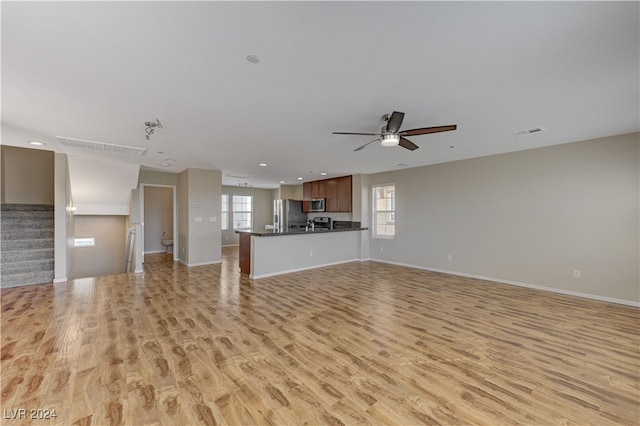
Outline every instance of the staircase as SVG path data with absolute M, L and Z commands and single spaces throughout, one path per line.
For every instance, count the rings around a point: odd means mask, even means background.
M 0 225 L 1 231 L 0 242 L 1 246 L 0 255 L 0 288 L 52 282 L 54 274 L 54 206 L 37 204 L 1 204 L 0 209 Z

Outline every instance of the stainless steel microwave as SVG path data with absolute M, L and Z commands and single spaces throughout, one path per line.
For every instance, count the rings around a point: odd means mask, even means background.
M 309 211 L 312 212 L 325 212 L 326 208 L 326 202 L 325 198 L 320 198 L 318 199 L 313 199 L 309 201 Z

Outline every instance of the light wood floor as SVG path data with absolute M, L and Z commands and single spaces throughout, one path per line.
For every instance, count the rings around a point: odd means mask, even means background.
M 215 425 L 392 424 L 583 425 L 640 424 L 640 309 L 371 262 L 347 264 L 253 281 L 237 273 L 237 249 L 224 248 L 224 264 L 189 268 L 165 260 L 165 255 L 148 256 L 144 275 L 122 275 L 2 290 L 1 404 L 3 425 L 25 424 L 31 421 L 10 419 L 21 409 L 56 410 L 54 420 L 32 420 L 30 424 L 91 425 Z M 46 411 L 25 413 L 45 415 Z

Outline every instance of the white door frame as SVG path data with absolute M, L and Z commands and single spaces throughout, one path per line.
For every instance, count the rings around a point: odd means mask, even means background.
M 151 184 L 143 183 L 140 186 L 140 217 L 142 233 L 141 231 L 140 241 L 141 253 L 138 253 L 143 261 L 144 263 L 144 217 L 144 191 L 145 187 L 163 187 L 172 189 L 172 198 L 173 220 L 173 233 L 172 237 L 173 243 L 173 261 L 177 261 L 178 248 L 177 229 L 177 216 L 176 193 L 176 185 Z

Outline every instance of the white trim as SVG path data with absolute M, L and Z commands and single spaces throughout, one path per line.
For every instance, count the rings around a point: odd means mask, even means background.
M 605 302 L 613 303 L 640 308 L 640 301 L 629 300 L 613 298 L 561 289 L 537 285 L 516 281 L 508 280 L 492 277 L 470 274 L 447 270 L 427 267 L 416 265 L 377 259 L 370 259 L 371 261 L 418 269 L 434 272 L 442 273 L 459 276 L 477 279 L 532 289 L 536 290 L 549 292 L 578 297 L 590 299 Z
M 188 267 L 201 266 L 211 265 L 220 264 L 222 263 L 222 260 L 205 262 L 197 263 L 188 263 L 180 259 L 178 259 L 178 262 Z
M 359 261 L 359 259 L 355 258 L 352 259 L 334 262 L 317 265 L 299 268 L 292 269 L 270 273 L 258 275 L 250 274 L 248 278 L 254 279 L 258 279 L 275 276 L 291 273 L 314 269 L 331 266 Z
M 222 245 L 221 247 L 235 247 L 240 245 L 237 243 L 235 244 Z
M 142 269 L 137 269 L 133 271 L 135 272 L 133 273 L 137 274 L 141 274 L 145 271 Z
M 64 277 L 60 278 L 54 278 L 53 283 L 63 283 L 68 281 L 67 277 Z
M 153 254 L 162 253 L 166 253 L 166 250 L 160 250 L 158 251 L 145 251 L 144 254 Z

